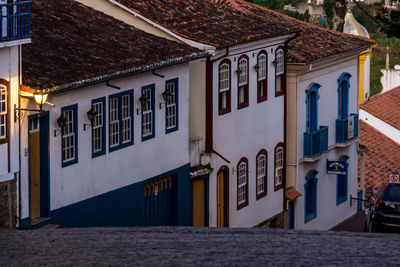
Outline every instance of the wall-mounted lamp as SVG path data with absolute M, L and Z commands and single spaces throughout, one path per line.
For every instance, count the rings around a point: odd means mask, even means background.
M 64 130 L 65 124 L 66 126 L 66 120 L 62 113 L 56 121 L 58 126 L 59 126 L 60 130 L 54 130 L 54 137 L 58 136 L 57 135 L 57 131 L 58 132 L 62 133 Z
M 241 73 L 242 72 L 240 68 L 239 68 L 235 71 L 237 75 L 239 78 L 239 76 Z
M 86 131 L 86 127 L 89 126 L 93 126 L 97 113 L 94 108 L 93 105 L 90 110 L 87 113 L 88 120 L 90 121 L 90 124 L 86 124 L 82 125 L 84 126 L 84 131 Z
M 260 67 L 258 63 L 254 66 L 255 71 L 258 72 L 258 71 Z
M 278 60 L 275 58 L 272 62 L 272 64 L 276 67 L 278 63 Z
M 148 98 L 146 95 L 142 94 L 140 98 L 139 99 L 141 106 L 142 111 L 143 109 L 143 107 L 147 104 Z M 139 115 L 139 110 L 140 110 L 138 107 L 137 111 L 137 115 Z
M 39 109 L 31 109 L 21 108 L 17 108 L 16 104 L 14 104 L 14 122 L 16 122 L 18 116 L 19 118 L 21 114 L 21 111 L 25 111 L 40 112 L 38 113 L 42 112 L 42 107 L 46 102 L 48 95 L 43 92 L 43 89 L 36 89 L 34 93 L 33 93 L 36 104 L 39 105 Z
M 162 96 L 164 100 L 164 102 L 165 105 L 171 100 L 172 96 L 172 95 L 170 91 L 166 89 L 163 93 L 162 91 Z M 161 103 L 159 105 L 160 110 L 162 108 L 162 104 L 164 103 Z

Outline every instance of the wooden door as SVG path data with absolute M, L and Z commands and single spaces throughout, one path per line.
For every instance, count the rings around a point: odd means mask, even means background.
M 225 179 L 224 175 L 225 176 L 223 171 L 220 171 L 217 176 L 217 227 L 224 227 L 225 225 Z
M 200 179 L 193 181 L 193 226 L 205 226 L 205 180 L 203 179 Z
M 173 185 L 172 176 L 168 176 L 163 178 L 155 180 L 151 182 L 144 185 L 144 213 L 145 225 L 149 226 L 153 226 L 172 225 L 175 213 L 175 206 L 173 198 L 173 192 L 174 190 Z
M 29 135 L 30 157 L 30 193 L 31 199 L 30 197 L 31 207 L 31 220 L 35 219 L 40 217 L 40 131 L 31 130 Z

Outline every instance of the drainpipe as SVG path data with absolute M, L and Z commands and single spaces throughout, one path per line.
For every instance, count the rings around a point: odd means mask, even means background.
M 21 144 L 21 120 L 19 115 L 18 120 L 18 155 L 19 159 L 18 174 L 18 198 L 17 196 L 18 202 L 18 213 L 17 224 L 17 228 L 21 228 L 22 211 L 21 196 Z M 20 107 L 21 103 L 19 92 L 20 92 L 21 78 L 21 44 L 18 48 L 18 107 Z
M 360 144 L 359 143 L 359 147 L 358 151 L 357 151 L 361 158 L 360 171 L 360 188 L 362 191 L 362 199 L 364 199 L 365 191 L 365 154 L 368 150 L 368 148 Z

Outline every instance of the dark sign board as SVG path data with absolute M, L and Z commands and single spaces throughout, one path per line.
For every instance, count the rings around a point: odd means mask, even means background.
M 346 175 L 346 162 L 338 161 L 331 161 L 327 160 L 327 166 L 326 173 L 329 174 L 342 175 Z

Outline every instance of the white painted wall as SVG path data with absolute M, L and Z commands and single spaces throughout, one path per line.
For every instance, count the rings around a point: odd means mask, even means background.
M 349 96 L 349 114 L 354 113 L 358 113 L 357 107 L 358 99 L 358 60 L 351 59 L 343 63 L 333 64 L 330 68 L 326 67 L 318 71 L 307 73 L 300 77 L 300 82 L 298 86 L 298 135 L 297 135 L 299 167 L 298 174 L 298 191 L 303 195 L 296 200 L 295 214 L 296 212 L 295 228 L 300 229 L 327 230 L 354 214 L 356 210 L 356 205 L 350 206 L 349 202 L 351 193 L 355 197 L 357 188 L 357 170 L 358 166 L 357 149 L 357 142 L 353 143 L 347 147 L 341 148 L 335 146 L 335 126 L 338 115 L 338 80 L 342 73 L 351 73 Z M 328 143 L 329 153 L 313 163 L 307 163 L 303 162 L 304 144 L 304 133 L 306 129 L 306 91 L 312 83 L 316 83 L 320 84 L 318 106 L 318 126 L 328 126 Z M 337 160 L 343 155 L 349 156 L 348 181 L 348 200 L 336 206 L 336 175 L 326 175 L 326 160 Z M 305 224 L 304 221 L 304 206 L 305 196 L 304 192 L 305 178 L 308 172 L 313 169 L 318 171 L 317 198 L 317 217 Z
M 362 109 L 360 109 L 359 118 L 373 127 L 394 141 L 400 144 L 400 130 L 392 126 L 384 121 L 373 115 Z
M 383 87 L 382 92 L 383 93 L 388 91 L 399 86 L 400 86 L 400 65 L 396 65 L 394 69 L 391 69 L 387 70 L 383 69 L 380 71 L 384 74 L 383 75 L 381 78 L 381 83 Z
M 8 110 L 9 128 L 9 143 L 0 144 L 0 182 L 12 179 L 14 178 L 14 173 L 19 172 L 18 147 L 18 123 L 14 121 L 14 104 L 18 104 L 19 81 L 18 64 L 19 60 L 18 53 L 19 46 L 12 46 L 8 47 L 4 47 L 0 48 L 0 78 L 10 82 L 8 90 L 9 96 Z M 8 158 L 8 145 L 10 148 L 10 158 Z M 8 160 L 10 160 L 10 172 L 8 169 Z
M 49 96 L 49 101 L 57 105 L 53 109 L 46 107 L 50 112 L 50 207 L 53 210 L 116 189 L 147 179 L 189 163 L 189 72 L 188 63 L 157 70 L 166 78 L 160 78 L 149 72 L 111 81 L 111 83 L 121 87 L 121 91 L 106 86 L 105 82 L 99 84 Z M 91 108 L 91 100 L 106 96 L 106 125 L 108 125 L 108 96 L 134 88 L 134 145 L 108 153 L 108 139 L 106 143 L 107 150 L 106 154 L 92 159 L 91 140 L 91 128 L 83 132 L 83 123 L 89 123 L 86 113 Z M 62 168 L 61 161 L 61 135 L 54 137 L 53 132 L 60 129 L 55 121 L 61 113 L 61 107 L 78 103 L 78 153 L 79 163 Z M 141 94 L 141 87 L 155 83 L 155 138 L 142 142 L 141 137 L 141 115 L 137 115 L 136 111 L 140 106 L 139 98 Z M 165 90 L 165 81 L 179 77 L 179 130 L 168 134 L 165 133 L 165 108 L 159 109 L 159 103 L 164 103 L 161 93 Z M 28 157 L 24 156 L 22 160 L 22 201 L 23 218 L 27 217 L 29 212 L 28 185 L 29 180 L 28 171 Z M 28 148 L 27 119 L 25 116 L 23 120 L 21 152 Z M 108 126 L 105 133 L 108 135 Z
M 220 116 L 218 114 L 218 69 L 221 59 L 213 63 L 213 134 L 214 150 L 221 154 L 231 162 L 230 165 L 215 154 L 212 155 L 212 166 L 214 170 L 210 175 L 210 202 L 209 222 L 210 226 L 216 226 L 217 218 L 217 206 L 216 202 L 217 194 L 217 172 L 224 165 L 229 166 L 229 227 L 252 227 L 282 212 L 283 208 L 283 189 L 274 192 L 274 150 L 277 144 L 284 141 L 284 96 L 275 97 L 275 72 L 275 68 L 272 62 L 275 58 L 275 48 L 284 41 L 280 40 L 280 44 L 276 41 L 272 43 L 264 42 L 257 45 L 248 43 L 243 46 L 253 47 L 242 50 L 242 46 L 230 48 L 231 54 L 227 57 L 231 62 L 231 112 Z M 245 53 L 249 58 L 249 107 L 237 110 L 237 72 L 238 58 Z M 268 54 L 268 100 L 257 104 L 257 74 L 254 68 L 257 62 L 257 56 L 262 47 Z M 237 211 L 237 164 L 242 157 L 247 157 L 249 174 L 248 181 L 249 205 Z M 262 148 L 268 151 L 268 173 L 267 196 L 256 201 L 256 156 Z

